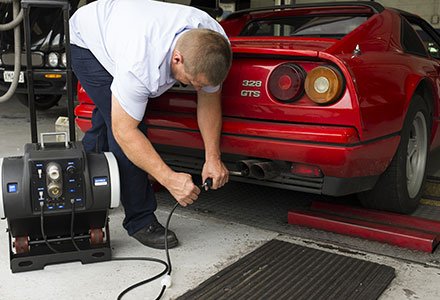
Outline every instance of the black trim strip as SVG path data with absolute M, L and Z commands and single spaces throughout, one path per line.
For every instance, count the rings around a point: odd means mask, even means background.
M 242 10 L 232 13 L 223 20 L 228 20 L 232 19 L 237 18 L 248 13 L 258 12 L 265 11 L 271 11 L 287 9 L 301 8 L 316 7 L 316 8 L 323 7 L 339 7 L 343 6 L 364 7 L 371 8 L 374 13 L 380 13 L 384 11 L 384 7 L 380 3 L 371 1 L 360 1 L 358 2 L 351 1 L 347 2 L 339 2 L 317 3 L 306 3 L 287 5 L 274 6 L 257 8 Z
M 370 144 L 378 141 L 388 139 L 400 135 L 400 131 L 399 131 L 381 137 L 369 140 L 362 142 L 350 144 L 328 143 L 323 143 L 310 141 L 296 140 L 290 139 L 276 138 L 260 136 L 237 134 L 226 133 L 222 132 L 222 136 L 242 137 L 247 138 L 252 138 L 262 140 L 269 140 L 274 141 L 298 143 L 309 144 L 323 145 L 343 147 L 353 147 Z M 172 127 L 160 126 L 152 125 L 148 125 L 147 129 L 159 129 L 173 131 L 188 132 L 195 133 L 199 133 L 199 130 L 191 129 L 187 129 Z

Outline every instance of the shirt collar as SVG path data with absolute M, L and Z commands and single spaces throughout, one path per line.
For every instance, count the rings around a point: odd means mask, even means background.
M 170 48 L 167 53 L 164 61 L 166 64 L 166 69 L 167 83 L 173 83 L 176 81 L 171 72 L 171 61 L 173 52 L 178 39 L 181 35 L 183 33 L 189 29 L 183 29 L 182 31 L 178 32 L 175 36 L 173 40 Z

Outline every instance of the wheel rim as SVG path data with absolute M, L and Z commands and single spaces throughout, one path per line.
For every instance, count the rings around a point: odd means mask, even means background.
M 426 121 L 424 114 L 419 111 L 415 116 L 411 127 L 408 145 L 406 168 L 407 184 L 408 191 L 410 198 L 416 197 L 420 190 L 423 181 L 426 165 L 428 139 Z

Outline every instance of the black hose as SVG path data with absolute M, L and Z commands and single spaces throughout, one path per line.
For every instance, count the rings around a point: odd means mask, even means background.
M 74 239 L 74 223 L 75 205 L 75 200 L 73 199 L 71 199 L 71 210 L 72 208 L 71 217 L 71 228 L 70 232 L 71 236 L 71 240 L 74 246 L 77 251 L 81 251 L 76 242 Z
M 158 274 L 154 276 L 139 282 L 130 286 L 120 293 L 117 298 L 118 300 L 122 299 L 122 297 L 130 291 L 138 287 L 155 280 L 159 278 L 168 272 L 168 267 L 167 263 L 162 260 L 154 258 L 144 257 L 115 257 L 117 258 L 112 258 L 112 260 L 117 261 L 147 261 L 160 263 L 164 265 L 165 269 L 161 272 Z M 165 286 L 163 286 L 161 291 L 159 295 L 156 299 L 160 299 L 162 296 L 165 290 Z
M 42 236 L 45 242 L 45 243 L 50 250 L 55 253 L 59 253 L 58 251 L 51 246 L 47 239 L 47 237 L 45 233 L 44 226 L 44 203 L 42 202 L 40 202 L 40 227 Z
M 132 285 L 119 294 L 117 300 L 121 300 L 123 296 L 130 291 L 138 287 L 154 280 L 164 275 L 164 274 L 171 275 L 172 269 L 171 261 L 169 253 L 167 234 L 168 234 L 169 223 L 174 212 L 179 205 L 177 202 L 172 209 L 167 219 L 165 229 L 165 250 L 166 254 L 167 262 L 159 259 L 151 258 L 143 258 L 140 260 L 146 260 L 160 263 L 166 266 L 166 269 L 159 274 L 155 276 L 137 283 Z M 163 295 L 167 286 L 163 285 L 161 291 L 156 300 L 159 300 Z M 139 258 L 113 258 L 113 260 L 136 260 Z
M 124 295 L 136 288 L 143 285 L 153 281 L 157 279 L 166 274 L 171 275 L 172 270 L 172 266 L 170 257 L 169 252 L 167 235 L 170 222 L 172 215 L 179 205 L 177 202 L 173 207 L 167 219 L 165 229 L 165 242 L 166 262 L 162 260 L 154 258 L 148 257 L 115 257 L 111 259 L 114 261 L 145 261 L 156 262 L 164 265 L 165 269 L 157 275 L 141 281 L 130 286 L 124 290 L 118 295 L 117 300 L 121 300 Z M 207 188 L 208 189 L 212 187 L 212 179 L 208 178 L 205 183 L 200 186 L 201 189 Z M 75 244 L 73 237 L 73 231 L 74 209 L 74 204 L 72 204 L 71 232 L 72 242 Z M 163 285 L 159 294 L 156 300 L 159 300 L 163 295 L 167 285 Z M 75 246 L 78 251 L 81 250 L 76 246 Z

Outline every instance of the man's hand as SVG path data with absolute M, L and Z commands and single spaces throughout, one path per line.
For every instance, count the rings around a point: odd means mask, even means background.
M 223 186 L 228 182 L 229 178 L 229 172 L 225 165 L 222 163 L 220 159 L 212 159 L 206 161 L 203 167 L 202 174 L 202 183 L 203 181 L 204 183 L 207 178 L 212 178 L 213 182 L 212 186 L 211 188 L 215 190 Z
M 191 175 L 184 173 L 175 173 L 167 179 L 164 186 L 167 188 L 174 198 L 178 201 L 181 206 L 185 207 L 189 204 L 191 204 L 196 200 L 197 200 L 200 193 L 200 189 L 193 183 Z
M 190 175 L 183 173 L 176 173 L 162 160 L 148 139 L 138 128 L 139 121 L 135 120 L 129 115 L 125 111 L 121 106 L 115 96 L 112 96 L 112 129 L 116 140 L 129 159 L 136 165 L 158 180 L 158 182 L 168 189 L 174 198 L 183 206 L 193 203 L 198 197 L 200 190 L 197 186 L 195 186 Z

